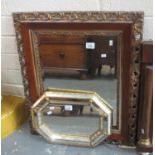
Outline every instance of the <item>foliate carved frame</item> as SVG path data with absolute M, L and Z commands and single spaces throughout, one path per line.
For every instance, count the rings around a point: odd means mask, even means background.
M 55 23 L 70 22 L 76 23 L 77 22 L 89 23 L 93 22 L 104 23 L 131 23 L 132 25 L 132 50 L 131 59 L 132 61 L 130 67 L 130 73 L 131 77 L 130 82 L 130 101 L 128 125 L 129 131 L 128 136 L 130 144 L 134 144 L 136 136 L 136 130 L 137 112 L 137 108 L 138 92 L 139 86 L 140 64 L 140 44 L 142 40 L 143 26 L 143 16 L 144 16 L 143 12 L 33 12 L 29 13 L 14 13 L 13 15 L 16 33 L 17 42 L 18 46 L 19 58 L 21 66 L 22 76 L 23 74 L 23 80 L 25 95 L 26 98 L 28 103 L 31 104 L 31 100 L 29 91 L 28 87 L 28 83 L 26 70 L 25 59 L 23 53 L 23 45 L 21 31 L 20 26 L 22 22 L 55 22 Z

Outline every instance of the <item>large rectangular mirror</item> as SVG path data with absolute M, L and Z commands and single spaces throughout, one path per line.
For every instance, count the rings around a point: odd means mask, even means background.
M 143 12 L 59 12 L 52 13 L 50 12 L 37 12 L 33 13 L 14 13 L 14 20 L 16 31 L 19 54 L 21 65 L 26 99 L 30 106 L 42 95 L 47 88 L 64 88 L 95 91 L 113 107 L 112 122 L 112 134 L 109 138 L 113 140 L 120 141 L 127 144 L 135 144 L 136 140 L 137 107 L 138 91 L 139 86 L 140 64 L 140 44 L 142 39 L 143 21 Z M 93 112 L 92 108 L 89 113 Z
M 121 114 L 119 110 L 121 106 L 121 101 L 120 97 L 121 91 L 120 79 L 121 75 L 120 69 L 121 63 L 120 59 L 121 53 L 121 32 L 117 31 L 112 33 L 111 32 L 101 31 L 96 32 L 88 31 L 50 31 L 41 30 L 31 32 L 31 37 L 33 41 L 33 46 L 37 46 L 35 53 L 38 53 L 38 57 L 40 58 L 39 62 L 41 70 L 43 85 L 44 90 L 48 89 L 49 87 L 71 89 L 84 90 L 88 91 L 88 90 L 97 92 L 102 98 L 106 99 L 113 108 L 113 112 L 112 123 L 113 129 L 119 129 L 119 118 Z M 88 47 L 92 45 L 95 47 Z

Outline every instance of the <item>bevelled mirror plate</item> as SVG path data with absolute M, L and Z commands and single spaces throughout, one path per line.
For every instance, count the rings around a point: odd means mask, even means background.
M 111 134 L 111 121 L 112 107 L 102 98 L 96 93 L 91 91 L 85 91 L 65 89 L 57 89 L 51 88 L 44 92 L 44 93 L 34 104 L 31 108 L 31 113 L 33 126 L 37 132 L 45 138 L 48 142 L 53 143 L 65 144 L 70 145 L 81 146 L 94 147 L 101 142 Z

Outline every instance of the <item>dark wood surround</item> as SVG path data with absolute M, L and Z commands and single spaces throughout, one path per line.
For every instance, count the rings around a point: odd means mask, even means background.
M 45 17 L 43 13 L 18 13 L 14 14 L 14 19 L 17 37 L 19 51 L 19 55 L 23 74 L 23 78 L 25 90 L 25 95 L 31 106 L 36 100 L 43 92 L 42 86 L 37 84 L 40 82 L 37 77 L 41 75 L 37 73 L 35 64 L 34 55 L 32 48 L 32 41 L 30 36 L 30 32 L 40 31 L 45 30 L 60 31 L 78 31 L 82 32 L 89 31 L 109 31 L 113 33 L 115 31 L 120 32 L 122 36 L 121 43 L 121 57 L 120 61 L 121 75 L 121 103 L 122 101 L 121 110 L 121 130 L 117 134 L 113 133 L 109 138 L 111 140 L 121 141 L 121 143 L 129 145 L 135 145 L 136 141 L 136 136 L 137 108 L 137 104 L 139 83 L 139 79 L 140 49 L 140 45 L 142 37 L 143 17 L 143 13 L 139 12 L 122 12 L 114 13 L 116 12 L 108 13 L 104 12 L 80 13 L 74 12 L 76 13 L 45 13 Z
M 127 104 L 122 104 L 122 118 L 121 122 L 122 122 L 120 139 L 124 141 L 128 141 L 128 136 L 126 131 L 128 131 L 128 125 L 127 125 L 129 114 L 125 109 L 129 109 L 129 99 L 130 83 L 125 82 L 130 80 L 130 73 L 131 51 L 131 34 L 132 26 L 129 22 L 129 24 L 111 24 L 105 23 L 107 24 L 97 23 L 86 24 L 84 23 L 65 23 L 59 24 L 61 23 L 56 24 L 56 22 L 53 26 L 53 24 L 33 23 L 22 23 L 21 26 L 21 31 L 25 36 L 23 39 L 24 47 L 24 51 L 26 60 L 28 59 L 27 65 L 26 63 L 27 68 L 29 83 L 29 88 L 31 96 L 32 102 L 35 102 L 36 100 L 39 96 L 37 88 L 37 83 L 31 79 L 35 79 L 35 72 L 32 67 L 34 63 L 33 60 L 33 54 L 29 48 L 31 47 L 30 39 L 29 34 L 29 30 L 53 29 L 56 30 L 60 29 L 63 30 L 89 30 L 112 30 L 110 31 L 115 30 L 122 31 L 123 33 L 122 39 L 123 41 L 123 45 L 125 46 L 122 48 L 127 50 L 122 51 L 122 55 L 121 60 L 123 65 L 122 66 L 122 93 L 122 103 L 126 103 Z M 125 113 L 123 112 L 126 111 Z
M 152 142 L 153 134 L 153 43 L 151 42 L 145 42 L 142 44 L 141 63 L 141 71 L 140 90 L 139 109 L 138 108 L 139 113 L 138 124 L 138 134 L 137 139 L 138 137 L 138 143 L 137 150 L 141 152 L 152 152 L 153 148 Z

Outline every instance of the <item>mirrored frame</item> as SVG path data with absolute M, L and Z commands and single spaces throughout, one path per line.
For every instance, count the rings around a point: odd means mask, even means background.
M 40 97 L 33 105 L 31 108 L 32 124 L 36 131 L 45 138 L 48 142 L 53 143 L 65 144 L 79 146 L 83 146 L 94 147 L 100 143 L 105 139 L 111 134 L 111 118 L 112 108 L 105 100 L 100 97 L 97 93 L 89 91 L 82 91 L 78 90 L 62 89 L 50 88 L 44 92 Z M 60 101 L 56 104 L 63 105 L 69 104 L 69 101 L 72 100 L 72 104 L 81 105 L 91 105 L 93 101 L 93 103 L 98 107 L 98 113 L 99 125 L 96 130 L 90 134 L 82 134 L 84 135 L 78 134 L 68 134 L 61 132 L 60 134 L 58 131 L 51 127 L 51 129 L 44 119 L 44 110 L 50 103 L 50 105 L 54 105 L 55 104 L 55 100 L 59 100 Z

